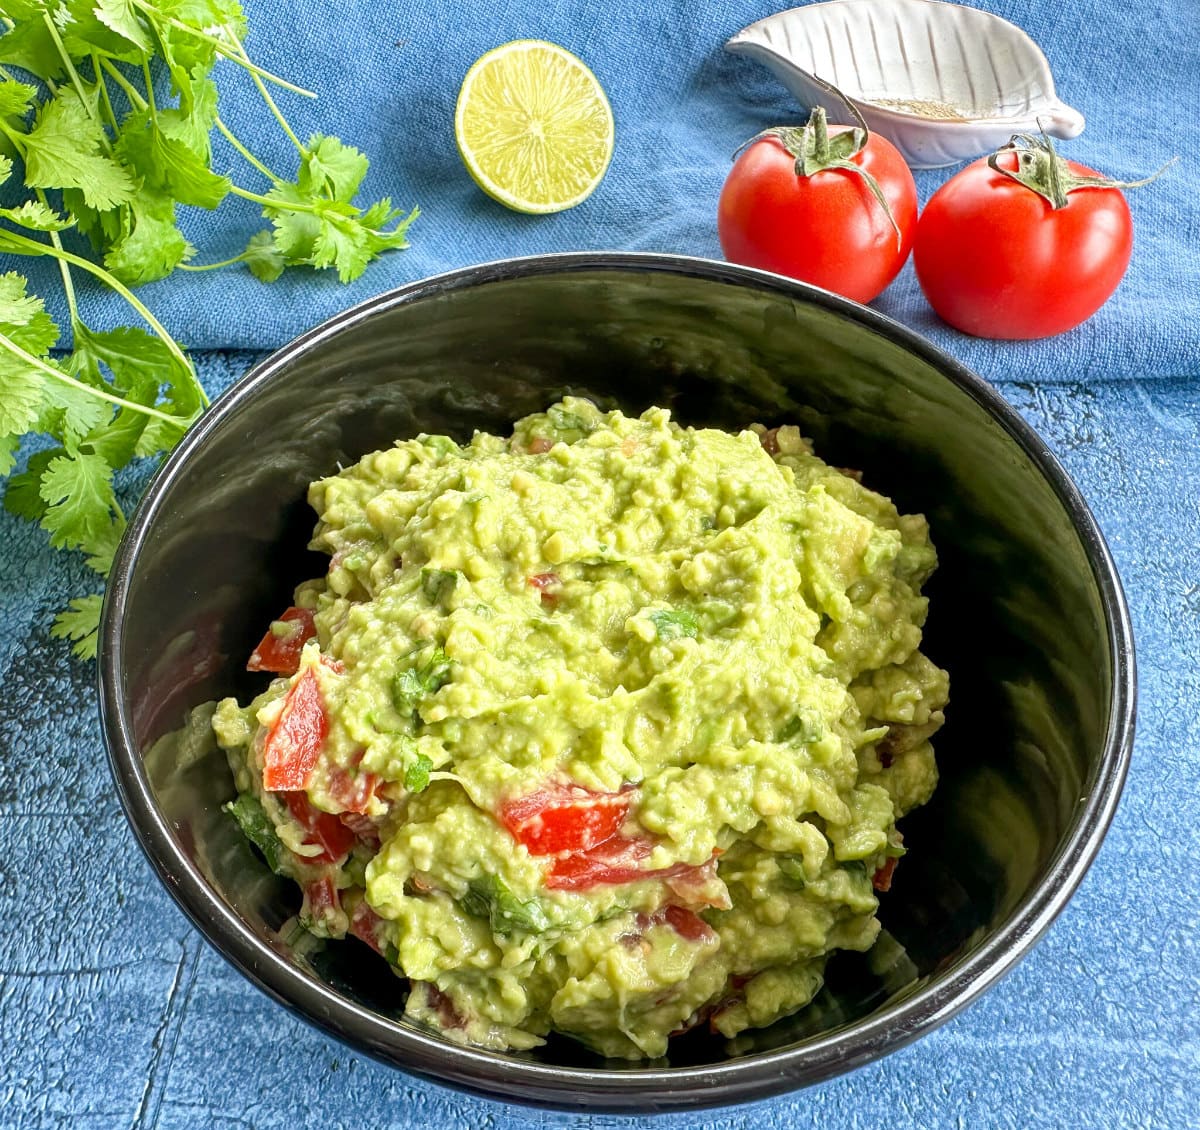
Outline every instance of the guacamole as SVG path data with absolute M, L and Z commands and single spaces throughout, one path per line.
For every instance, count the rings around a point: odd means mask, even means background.
M 904 850 L 896 819 L 928 799 L 938 778 L 929 738 L 942 723 L 949 679 L 919 651 L 927 603 L 919 590 L 937 563 L 925 523 L 816 457 L 795 427 L 728 432 L 683 428 L 657 407 L 634 419 L 570 398 L 517 423 L 509 439 L 477 433 L 464 447 L 443 436 L 418 435 L 310 486 L 309 499 L 319 518 L 311 546 L 331 555 L 327 576 L 304 584 L 253 653 L 248 666 L 277 676 L 248 707 L 226 699 L 213 716 L 240 792 L 228 809 L 273 868 L 301 884 L 303 924 L 322 937 L 357 936 L 411 983 L 406 1014 L 456 1040 L 494 1048 L 528 1049 L 556 1030 L 609 1057 L 660 1057 L 671 1035 L 703 1023 L 727 1038 L 800 1009 L 818 992 L 832 950 L 867 950 L 878 935 L 877 902 Z

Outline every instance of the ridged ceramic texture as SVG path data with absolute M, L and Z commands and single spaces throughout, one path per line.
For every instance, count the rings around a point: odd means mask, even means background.
M 1037 45 L 1018 27 L 989 13 L 939 0 L 832 0 L 782 12 L 749 25 L 728 41 L 727 50 L 751 56 L 769 67 L 804 106 L 822 105 L 833 122 L 852 121 L 845 104 L 813 77 L 832 85 L 854 101 L 871 129 L 893 141 L 912 167 L 938 167 L 966 161 L 1006 143 L 1013 133 L 1036 131 L 1039 125 L 1059 139 L 1075 137 L 1085 128 L 1083 115 L 1057 98 L 1049 64 Z

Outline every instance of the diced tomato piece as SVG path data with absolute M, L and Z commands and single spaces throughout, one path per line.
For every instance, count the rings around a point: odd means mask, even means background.
M 660 908 L 648 916 L 638 915 L 638 926 L 644 931 L 655 925 L 667 924 L 686 940 L 693 941 L 709 940 L 715 936 L 715 932 L 695 912 L 675 904 L 668 904 Z
M 313 807 L 305 792 L 296 791 L 284 793 L 284 798 L 292 815 L 305 829 L 307 833 L 304 843 L 322 848 L 321 854 L 305 857 L 306 861 L 316 863 L 336 863 L 348 854 L 355 842 L 354 833 L 336 816 Z
M 885 864 L 876 871 L 873 877 L 873 886 L 876 891 L 883 892 L 890 890 L 893 875 L 897 862 L 897 857 L 892 857 L 887 860 Z
M 531 454 L 542 454 L 550 451 L 554 445 L 550 439 L 542 437 L 532 437 L 528 444 L 528 452 Z
M 683 939 L 691 941 L 699 941 L 711 939 L 714 935 L 714 931 L 694 912 L 683 907 L 671 904 L 663 908 L 664 919 Z
M 540 591 L 541 602 L 544 607 L 552 608 L 557 605 L 559 598 L 559 590 L 561 586 L 561 579 L 557 574 L 550 572 L 531 576 L 527 580 L 528 585 Z
M 328 732 L 329 726 L 316 676 L 311 667 L 290 688 L 279 716 L 269 732 L 264 745 L 264 788 L 273 791 L 298 790 L 306 787 Z
M 350 831 L 355 838 L 374 851 L 378 851 L 382 843 L 379 830 L 374 821 L 365 815 L 353 812 L 344 812 L 338 815 L 339 821 Z
M 350 918 L 349 932 L 383 956 L 382 930 L 385 921 L 374 912 L 364 898 L 358 902 Z
M 306 884 L 304 889 L 308 912 L 311 917 L 319 917 L 326 911 L 339 908 L 338 894 L 332 875 L 325 875 Z
M 270 627 L 251 655 L 247 663 L 247 671 L 266 671 L 290 676 L 296 673 L 304 644 L 316 634 L 312 611 L 292 606 L 279 617 L 279 622 L 290 624 L 290 630 L 285 634 L 278 635 Z
M 650 855 L 654 845 L 648 840 L 618 837 L 587 853 L 580 853 L 556 859 L 547 874 L 546 885 L 548 889 L 588 890 L 596 886 L 622 884 L 648 879 L 671 879 L 690 876 L 707 868 L 710 862 L 698 866 L 680 862 L 664 868 L 649 870 L 639 869 L 636 864 Z
M 595 792 L 576 785 L 552 785 L 506 802 L 500 808 L 500 820 L 515 838 L 534 855 L 547 855 L 568 852 L 587 852 L 614 837 L 624 822 L 632 799 L 629 790 L 613 793 Z
M 380 783 L 380 778 L 369 772 L 354 774 L 338 765 L 329 771 L 327 786 L 329 796 L 347 813 L 365 813 Z

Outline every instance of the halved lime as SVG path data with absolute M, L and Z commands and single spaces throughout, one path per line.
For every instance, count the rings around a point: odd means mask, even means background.
M 587 198 L 600 182 L 611 160 L 614 132 L 612 109 L 596 77 L 582 61 L 559 45 L 537 40 L 520 40 L 504 44 L 486 53 L 471 66 L 462 85 L 456 106 L 455 131 L 460 154 L 472 178 L 490 196 L 514 210 L 529 213 L 550 213 L 570 208 Z

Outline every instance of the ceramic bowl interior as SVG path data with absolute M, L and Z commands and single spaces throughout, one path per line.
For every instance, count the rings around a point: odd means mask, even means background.
M 553 256 L 468 270 L 385 295 L 321 327 L 274 355 L 216 403 L 157 474 L 119 552 L 105 605 L 100 670 L 105 729 L 117 782 L 134 830 L 165 884 L 212 943 L 260 987 L 308 1019 L 377 1057 L 442 1081 L 507 1099 L 565 1107 L 638 1111 L 719 1104 L 767 1095 L 845 1070 L 899 1046 L 964 1006 L 1026 951 L 1068 898 L 1097 849 L 1121 789 L 1133 727 L 1133 651 L 1121 589 L 1098 531 L 1073 486 L 1037 438 L 987 385 L 896 324 L 821 291 L 741 268 L 664 256 Z M 937 747 L 942 779 L 933 801 L 902 823 L 909 851 L 879 909 L 885 934 L 870 954 L 833 957 L 825 990 L 795 1017 L 729 1042 L 699 1032 L 678 1041 L 668 1060 L 639 1065 L 599 1061 L 565 1039 L 520 1056 L 463 1049 L 400 1020 L 405 985 L 358 942 L 312 947 L 277 934 L 299 905 L 296 889 L 268 872 L 220 806 L 235 794 L 228 769 L 211 743 L 178 731 L 188 709 L 223 695 L 250 696 L 262 679 L 244 672 L 245 657 L 299 580 L 324 572 L 325 560 L 305 550 L 314 518 L 304 502 L 306 483 L 393 441 L 425 430 L 467 439 L 474 429 L 501 430 L 568 391 L 631 411 L 668 404 L 683 423 L 723 427 L 798 422 L 829 462 L 863 469 L 866 482 L 929 519 L 942 564 L 931 583 L 925 651 L 952 674 L 952 702 Z

